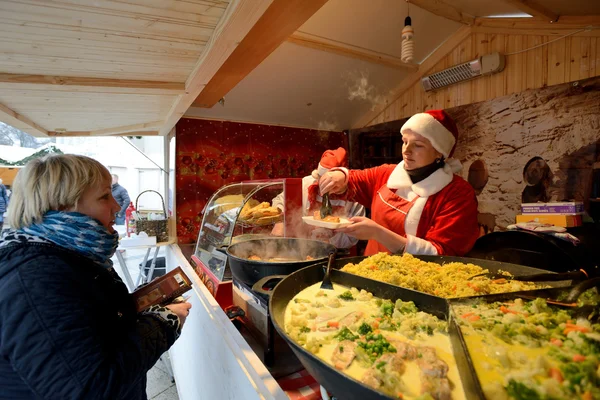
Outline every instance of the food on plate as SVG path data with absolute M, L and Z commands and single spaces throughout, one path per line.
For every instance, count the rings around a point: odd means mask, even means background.
M 378 253 L 356 264 L 348 263 L 341 270 L 354 274 L 446 298 L 466 297 L 486 294 L 503 293 L 535 289 L 545 287 L 529 282 L 524 282 L 501 279 L 494 280 L 484 277 L 478 277 L 469 281 L 468 278 L 481 273 L 488 272 L 488 270 L 472 264 L 453 262 L 442 265 L 436 263 L 423 261 L 408 254 L 400 256 L 395 256 L 384 253 Z M 507 277 L 512 276 L 507 272 L 503 272 Z
M 600 324 L 591 322 L 584 316 L 578 316 L 576 309 L 562 309 L 549 305 L 542 297 L 528 302 L 518 298 L 512 301 L 488 303 L 478 300 L 453 305 L 452 310 L 459 324 L 484 393 L 488 399 L 580 399 L 587 400 L 600 398 Z
M 272 224 L 281 220 L 282 214 L 278 208 L 274 207 L 273 208 L 269 202 L 263 202 L 258 204 L 255 199 L 251 199 L 244 206 L 240 212 L 239 219 L 247 223 L 258 225 L 267 225 Z M 250 202 L 253 202 L 254 206 L 249 206 Z
M 328 215 L 323 218 L 321 218 L 320 213 L 320 211 L 315 211 L 313 216 L 315 220 L 321 220 L 325 222 L 340 223 L 340 217 L 331 215 Z
M 239 218 L 243 219 L 247 219 L 251 217 L 250 215 L 250 211 L 259 206 L 265 205 L 267 207 L 271 204 L 267 203 L 260 203 L 256 200 L 254 199 L 250 199 L 243 205 L 242 210 L 241 209 Z
M 373 388 L 396 398 L 411 399 L 465 399 L 464 394 L 447 332 L 447 322 L 427 313 L 418 310 L 413 302 L 383 300 L 366 291 L 334 284 L 334 290 L 320 290 L 320 282 L 299 292 L 287 306 L 285 313 L 285 330 L 292 339 L 312 353 L 341 372 Z

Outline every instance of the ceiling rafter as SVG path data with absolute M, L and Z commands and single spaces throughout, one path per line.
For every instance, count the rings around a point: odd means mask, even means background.
M 506 2 L 516 7 L 521 11 L 534 17 L 544 18 L 543 19 L 552 23 L 558 21 L 559 15 L 549 10 L 543 6 L 536 2 L 531 0 L 503 0 Z
M 409 2 L 414 5 L 435 15 L 466 25 L 472 25 L 475 19 L 474 16 L 467 14 L 447 3 L 441 0 L 410 0 Z
M 70 137 L 93 136 L 100 136 L 98 135 L 94 135 L 92 131 L 69 131 L 65 132 L 57 131 L 50 131 L 47 136 L 56 137 Z M 104 136 L 155 136 L 159 135 L 159 131 L 155 130 L 143 130 L 141 131 L 134 131 L 123 133 L 115 133 L 107 135 L 101 135 Z
M 41 136 L 39 135 L 48 136 L 48 131 L 30 119 L 19 113 L 13 110 L 4 104 L 0 103 L 0 120 L 5 123 L 17 127 L 21 130 L 34 136 Z
M 325 4 L 328 0 L 274 0 L 269 7 L 254 25 L 204 88 L 194 102 L 194 106 L 206 108 L 211 108 L 224 96 L 249 74 L 317 11 Z
M 535 18 L 476 18 L 474 26 L 478 26 L 494 28 L 507 28 L 506 33 L 513 33 L 512 29 L 549 30 L 569 30 L 590 28 L 594 27 L 596 28 L 600 27 L 600 15 L 590 15 L 586 16 L 561 16 L 559 20 L 553 23 Z
M 181 82 L 166 82 L 158 81 L 136 80 L 97 78 L 64 76 L 42 75 L 0 73 L 0 83 L 28 84 L 39 84 L 63 86 L 95 87 L 108 88 L 127 88 L 144 90 L 145 89 L 156 92 L 157 90 L 165 94 L 182 94 L 185 90 L 185 83 Z
M 168 135 L 179 119 L 183 116 L 206 85 L 232 53 L 241 41 L 264 13 L 273 0 L 238 0 L 237 5 L 228 7 L 213 35 L 203 54 L 197 61 L 186 82 L 186 93 L 178 97 L 170 109 L 160 130 L 160 135 Z
M 285 40 L 296 45 L 353 58 L 394 68 L 401 69 L 416 70 L 418 65 L 403 62 L 399 57 L 375 51 L 330 39 L 325 38 L 304 32 L 296 32 Z

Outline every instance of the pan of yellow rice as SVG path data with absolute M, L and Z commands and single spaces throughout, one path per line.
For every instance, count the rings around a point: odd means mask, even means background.
M 380 253 L 369 257 L 355 257 L 347 260 L 341 259 L 337 261 L 337 265 L 342 271 L 353 274 L 445 298 L 454 298 L 540 289 L 551 286 L 569 286 L 571 281 L 551 282 L 525 282 L 506 280 L 492 280 L 488 278 L 480 277 L 468 281 L 471 276 L 487 272 L 499 272 L 508 276 L 547 273 L 547 271 L 519 265 L 493 261 L 460 257 L 436 256 L 391 255 L 386 253 Z

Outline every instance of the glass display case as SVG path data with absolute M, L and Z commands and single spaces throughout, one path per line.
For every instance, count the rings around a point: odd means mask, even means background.
M 248 181 L 230 184 L 222 187 L 213 194 L 205 206 L 196 246 L 192 259 L 200 266 L 206 275 L 203 280 L 209 289 L 215 290 L 219 283 L 231 280 L 231 274 L 227 264 L 227 247 L 240 241 L 271 236 L 275 225 L 280 223 L 278 236 L 293 237 L 293 226 L 299 222 L 294 220 L 296 213 L 284 213 L 283 207 L 274 207 L 273 200 L 278 197 L 278 204 L 285 204 L 285 209 L 302 208 L 301 178 L 284 178 L 270 180 Z

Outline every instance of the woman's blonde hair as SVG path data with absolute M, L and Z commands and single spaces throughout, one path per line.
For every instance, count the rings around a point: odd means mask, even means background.
M 42 221 L 42 217 L 47 211 L 54 210 L 58 211 L 71 209 L 77 206 L 79 200 L 86 189 L 111 179 L 109 171 L 99 162 L 89 157 L 69 154 L 51 155 L 28 162 L 26 166 L 18 172 L 13 184 L 13 190 L 8 212 L 8 221 L 12 228 L 20 229 Z

